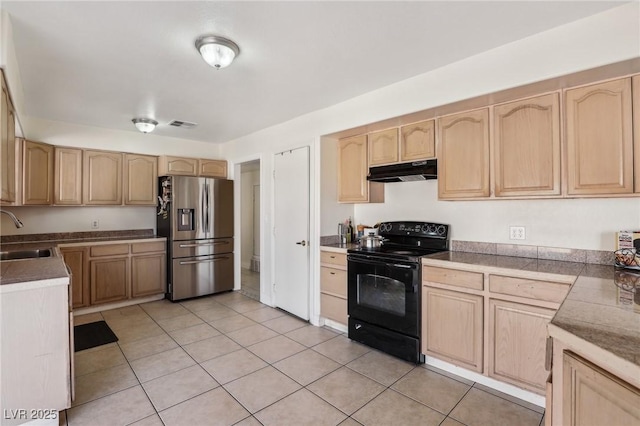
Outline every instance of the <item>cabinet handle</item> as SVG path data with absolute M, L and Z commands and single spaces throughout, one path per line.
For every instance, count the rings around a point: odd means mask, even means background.
M 330 256 L 331 259 L 335 259 L 337 257 L 333 256 Z
M 330 272 L 331 275 L 335 275 L 335 272 Z

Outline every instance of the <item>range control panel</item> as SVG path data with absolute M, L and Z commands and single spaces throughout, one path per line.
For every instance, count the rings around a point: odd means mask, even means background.
M 440 238 L 448 238 L 450 225 L 426 222 L 408 222 L 384 222 L 380 224 L 378 231 L 380 235 L 386 235 L 423 237 Z

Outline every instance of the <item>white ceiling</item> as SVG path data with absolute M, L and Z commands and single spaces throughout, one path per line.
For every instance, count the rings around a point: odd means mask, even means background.
M 355 2 L 189 2 L 183 1 L 143 2 L 2 1 L 2 7 L 10 13 L 24 93 L 25 114 L 34 117 L 115 129 L 135 131 L 131 122 L 132 117 L 151 117 L 160 122 L 156 134 L 219 143 L 236 138 L 510 42 L 617 6 L 625 2 L 566 1 L 496 2 L 359 1 Z M 203 61 L 193 45 L 196 38 L 202 34 L 215 34 L 230 38 L 240 46 L 241 54 L 229 68 L 217 71 Z M 194 129 L 172 128 L 166 124 L 173 119 L 198 122 Z

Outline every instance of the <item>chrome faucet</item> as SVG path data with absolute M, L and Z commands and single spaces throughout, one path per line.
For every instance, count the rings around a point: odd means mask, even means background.
M 22 222 L 11 212 L 1 209 L 0 208 L 0 213 L 3 213 L 9 216 L 13 221 L 16 227 L 17 228 L 21 228 L 24 226 Z

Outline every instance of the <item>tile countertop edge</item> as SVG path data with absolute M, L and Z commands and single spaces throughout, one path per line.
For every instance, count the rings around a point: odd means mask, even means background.
M 52 287 L 62 285 L 69 285 L 69 276 L 63 277 L 45 279 L 30 281 L 25 281 L 12 283 L 8 283 L 0 286 L 0 294 L 5 294 L 15 292 L 33 290 L 48 287 Z
M 580 273 L 562 273 L 545 271 L 543 267 L 538 268 L 541 270 L 532 270 L 531 265 L 538 262 L 538 259 L 516 258 L 498 255 L 482 255 L 498 258 L 502 260 L 510 259 L 519 260 L 519 264 L 501 266 L 489 265 L 479 263 L 457 262 L 453 260 L 437 259 L 428 256 L 422 258 L 422 265 L 446 268 L 454 267 L 458 269 L 473 272 L 480 272 L 492 274 L 506 274 L 523 278 L 542 280 L 550 280 L 564 283 L 570 285 L 574 283 L 578 277 Z M 564 263 L 560 261 L 552 261 L 558 264 Z M 569 263 L 572 267 L 576 264 Z M 441 254 L 437 253 L 433 256 Z
M 322 245 L 320 246 L 320 250 L 322 251 L 340 253 L 347 253 L 348 248 L 349 249 L 356 248 L 359 246 L 357 244 L 349 243 L 347 244 L 340 244 Z
M 88 241 L 61 242 L 54 244 L 58 247 L 64 248 L 91 245 L 93 246 L 98 245 L 118 244 L 139 243 L 166 240 L 166 237 L 154 237 L 134 238 L 130 238 L 114 239 L 110 240 Z
M 640 387 L 640 365 L 618 356 L 614 353 L 582 338 L 564 329 L 560 326 L 549 322 L 548 327 L 549 336 L 560 341 L 570 349 L 577 351 L 580 355 L 588 357 L 590 361 L 596 364 L 602 368 L 619 377 L 623 377 L 627 380 L 632 379 L 630 383 L 637 387 Z M 637 380 L 633 381 L 634 376 Z

